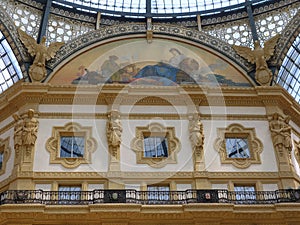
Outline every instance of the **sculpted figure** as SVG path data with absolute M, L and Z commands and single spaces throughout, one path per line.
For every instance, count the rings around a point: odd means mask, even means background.
M 114 110 L 112 111 L 111 111 L 108 117 L 109 119 L 107 127 L 107 134 L 109 145 L 113 146 L 114 147 L 119 147 L 121 143 L 122 126 L 120 120 L 120 115 L 118 111 Z
M 198 150 L 203 147 L 204 139 L 203 130 L 203 126 L 200 120 L 198 113 L 194 113 L 194 114 L 189 116 L 189 124 L 190 140 L 192 144 L 192 146 L 194 150 Z
M 288 116 L 284 118 L 284 123 L 283 134 L 285 138 L 284 146 L 288 151 L 290 154 L 292 150 L 292 146 L 291 131 L 291 126 L 289 125 L 290 119 L 290 117 Z
M 270 129 L 273 141 L 273 144 L 277 152 L 282 153 L 283 150 L 287 150 L 289 154 L 290 153 L 292 149 L 291 136 L 291 127 L 289 126 L 289 122 L 290 118 L 288 117 L 287 117 L 283 119 L 278 113 L 274 113 L 270 122 Z
M 51 43 L 48 48 L 45 44 L 46 40 L 45 36 L 42 38 L 41 43 L 38 44 L 34 38 L 30 36 L 25 32 L 20 29 L 18 30 L 20 38 L 20 39 L 27 49 L 29 54 L 34 58 L 33 64 L 31 65 L 29 69 L 29 73 L 30 77 L 33 82 L 40 82 L 45 78 L 47 73 L 46 70 L 46 61 L 47 61 L 54 57 L 56 53 L 64 44 L 63 42 L 57 42 Z
M 24 119 L 22 131 L 22 144 L 26 149 L 26 153 L 29 154 L 30 154 L 31 150 L 34 146 L 37 138 L 38 125 L 38 121 L 35 117 L 34 119 L 34 110 L 30 109 L 27 114 L 28 116 L 28 117 Z
M 15 121 L 14 134 L 14 145 L 17 157 L 19 155 L 20 147 L 22 144 L 22 133 L 23 125 L 23 121 L 20 117 L 19 115 L 15 114 L 13 114 L 13 117 Z
M 254 49 L 252 50 L 251 48 L 243 46 L 238 46 L 234 45 L 233 47 L 236 52 L 241 56 L 246 59 L 251 63 L 256 65 L 256 67 L 255 78 L 258 83 L 262 85 L 269 85 L 270 81 L 272 77 L 272 73 L 270 69 L 268 67 L 267 62 L 271 57 L 274 53 L 275 46 L 280 36 L 279 34 L 278 34 L 268 40 L 264 43 L 264 48 L 262 48 L 259 41 L 255 41 L 254 44 Z

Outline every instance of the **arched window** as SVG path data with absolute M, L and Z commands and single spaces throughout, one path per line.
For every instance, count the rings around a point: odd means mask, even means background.
M 277 83 L 283 87 L 294 97 L 296 101 L 300 103 L 300 34 L 298 34 L 298 36 L 288 51 L 286 56 L 283 61 L 281 68 L 280 68 L 276 82 Z
M 1 31 L 0 32 L 0 83 L 0 93 L 1 93 L 18 81 L 23 78 L 23 76 L 17 60 L 9 44 Z

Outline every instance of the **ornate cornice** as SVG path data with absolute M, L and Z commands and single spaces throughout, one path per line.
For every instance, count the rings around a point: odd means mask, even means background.
M 100 179 L 105 180 L 111 178 L 117 178 L 128 179 L 132 180 L 135 179 L 138 181 L 147 177 L 147 179 L 180 179 L 207 178 L 216 180 L 241 179 L 247 179 L 251 180 L 255 179 L 278 179 L 280 175 L 276 172 L 175 172 L 177 171 L 171 172 L 72 172 L 52 172 L 35 172 L 31 173 L 25 172 L 20 172 L 17 176 L 22 177 L 31 178 L 35 180 L 54 179 L 69 179 L 92 180 L 98 180 Z
M 298 203 L 259 205 L 241 205 L 205 203 L 197 204 L 179 205 L 159 205 L 121 204 L 105 204 L 72 206 L 56 205 L 49 206 L 45 205 L 28 204 L 0 205 L 1 212 L 5 212 L 0 218 L 0 222 L 8 222 L 12 221 L 17 224 L 21 224 L 25 220 L 29 223 L 33 223 L 38 220 L 41 224 L 50 224 L 57 223 L 77 225 L 78 224 L 84 224 L 95 225 L 100 223 L 104 225 L 119 225 L 137 224 L 147 224 L 154 223 L 158 225 L 165 224 L 166 221 L 171 222 L 175 225 L 189 224 L 206 225 L 216 225 L 229 224 L 233 220 L 235 224 L 244 225 L 254 224 L 261 225 L 286 225 L 290 221 L 299 221 L 300 217 L 299 211 L 300 207 Z
M 300 127 L 300 106 L 283 88 L 278 86 L 266 87 L 254 87 L 246 88 L 224 87 L 220 88 L 210 87 L 190 86 L 166 87 L 150 87 L 144 86 L 131 88 L 130 86 L 109 84 L 101 86 L 93 85 L 82 86 L 70 85 L 62 85 L 40 84 L 18 82 L 3 93 L 0 97 L 0 111 L 1 109 L 0 121 L 5 120 L 26 104 L 71 105 L 108 105 L 112 104 L 125 105 L 171 105 L 175 106 L 178 105 L 198 107 L 199 106 L 224 106 L 222 107 L 235 106 L 255 107 L 277 106 L 283 110 L 285 114 L 290 115 L 293 121 Z M 55 112 L 47 113 L 42 112 L 40 117 L 51 118 L 59 118 L 57 117 L 67 118 L 71 116 L 79 117 L 81 116 L 85 117 L 104 118 L 107 114 L 93 112 L 83 114 L 71 113 L 73 114 Z M 264 120 L 264 116 L 260 115 L 232 115 L 228 114 L 223 116 L 212 114 L 202 116 L 203 119 L 232 119 L 255 119 Z M 171 119 L 182 118 L 183 115 L 166 113 L 156 114 L 147 113 L 143 114 L 129 114 L 129 118 L 145 118 L 153 116 L 160 116 Z M 143 90 L 143 97 L 138 93 Z M 176 96 L 170 99 L 170 95 Z M 122 117 L 128 117 L 128 115 L 122 115 Z M 160 93 L 157 98 L 156 93 Z

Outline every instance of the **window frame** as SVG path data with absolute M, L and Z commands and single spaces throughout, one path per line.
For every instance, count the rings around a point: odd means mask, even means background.
M 66 123 L 64 127 L 52 127 L 52 136 L 47 140 L 46 144 L 46 148 L 50 154 L 50 163 L 55 164 L 60 164 L 67 168 L 75 168 L 82 164 L 91 164 L 91 157 L 92 153 L 96 150 L 97 146 L 97 142 L 92 136 L 92 127 L 84 127 L 79 124 L 74 122 Z M 85 144 L 83 157 L 60 157 L 61 136 L 83 136 L 85 139 Z
M 86 140 L 85 133 L 75 132 L 77 133 L 65 133 L 67 134 L 61 133 L 60 136 L 60 145 L 59 143 L 60 149 L 60 158 L 83 158 L 85 153 Z M 81 137 L 85 140 L 83 140 L 84 143 L 82 155 L 81 157 L 68 157 L 62 156 L 62 138 L 64 137 Z M 74 154 L 73 152 L 75 151 L 70 151 L 72 152 L 69 154 L 73 155 Z M 72 150 L 74 149 L 73 144 L 72 146 Z
M 147 164 L 154 168 L 159 168 L 163 167 L 168 164 L 177 164 L 177 155 L 181 148 L 180 140 L 175 136 L 175 127 L 165 127 L 158 123 L 151 123 L 147 126 L 143 127 L 136 127 L 136 135 L 131 142 L 131 148 L 136 154 L 136 164 Z M 159 134 L 167 138 L 168 144 L 168 157 L 144 157 L 144 134 L 148 135 Z
M 68 203 L 72 202 L 75 204 L 79 203 L 81 201 L 82 195 L 82 185 L 77 185 L 73 184 L 75 185 L 59 185 L 57 191 L 58 189 L 58 196 L 57 194 L 58 199 L 58 203 L 61 204 L 66 204 L 64 203 L 70 204 Z M 62 188 L 70 188 L 70 190 L 59 190 Z M 71 188 L 78 188 L 81 190 L 71 190 Z M 74 196 L 75 198 L 75 199 L 73 198 Z
M 169 154 L 169 150 L 168 147 L 169 145 L 168 140 L 168 136 L 160 133 L 154 133 L 144 132 L 143 135 L 143 143 L 144 153 L 143 157 L 146 158 L 167 158 Z M 146 146 L 145 139 L 147 138 L 155 138 L 154 140 L 155 144 L 154 149 L 155 147 L 155 156 L 148 156 L 147 157 L 146 152 L 152 152 L 152 149 L 149 151 L 146 150 Z M 167 153 L 166 156 L 158 156 L 158 151 L 157 147 L 161 145 L 162 145 L 162 140 L 157 146 L 156 142 L 156 138 L 158 138 L 163 139 L 163 140 L 166 144 L 166 149 Z M 162 149 L 163 153 L 165 149 Z
M 255 202 L 257 200 L 257 196 L 256 195 L 257 189 L 256 184 L 251 184 L 247 183 L 243 184 L 239 183 L 235 183 L 233 189 L 234 187 L 235 199 L 235 200 L 240 201 L 244 201 L 248 203 L 252 201 Z M 253 188 L 253 190 L 237 190 L 235 189 L 239 187 L 240 188 Z M 254 194 L 251 194 L 252 193 Z
M 249 144 L 249 139 L 247 134 L 240 134 L 240 135 L 229 133 L 225 133 L 225 142 L 226 154 L 228 159 L 243 159 L 250 158 L 252 157 L 251 152 L 251 146 Z M 242 139 L 246 140 L 247 144 L 247 150 L 249 157 L 230 157 L 230 153 L 233 153 L 228 151 L 227 140 L 230 139 Z
M 171 200 L 170 189 L 170 185 L 168 184 L 156 184 L 152 185 L 147 185 L 147 200 L 150 201 L 154 201 L 152 202 L 159 201 L 167 201 Z M 149 190 L 149 188 L 155 188 L 159 189 L 162 188 L 166 188 L 169 190 Z M 153 193 L 157 192 L 158 194 L 157 196 L 153 195 Z
M 236 167 L 244 169 L 248 167 L 253 164 L 261 164 L 260 154 L 261 154 L 263 150 L 263 146 L 262 142 L 258 139 L 256 135 L 255 128 L 246 128 L 240 124 L 232 124 L 225 128 L 217 128 L 217 138 L 214 143 L 215 150 L 219 153 L 221 162 L 223 164 L 231 164 Z M 248 141 L 248 146 L 250 154 L 250 158 L 229 158 L 227 153 L 226 144 L 226 138 L 230 137 L 243 138 L 247 137 Z

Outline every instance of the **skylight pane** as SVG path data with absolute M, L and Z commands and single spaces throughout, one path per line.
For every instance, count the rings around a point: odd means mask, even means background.
M 4 36 L 2 32 L 0 30 L 0 93 L 2 92 L 19 80 L 23 78 L 23 76 L 21 70 L 19 66 L 16 58 L 10 46 Z

